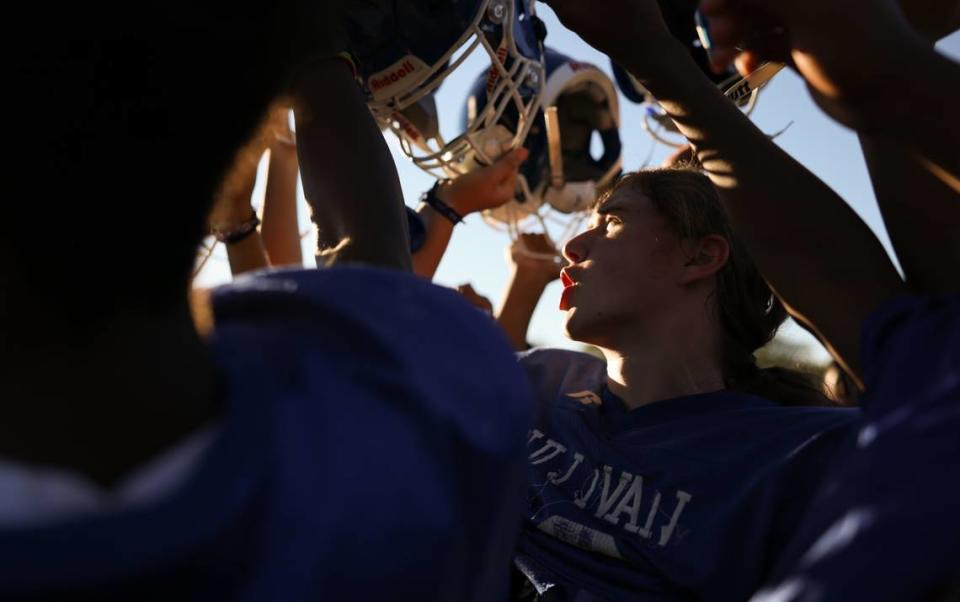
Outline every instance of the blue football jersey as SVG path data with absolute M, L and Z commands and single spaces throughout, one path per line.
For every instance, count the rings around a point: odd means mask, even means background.
M 604 363 L 590 355 L 558 350 L 538 350 L 522 358 L 540 403 L 535 425 L 527 440 L 529 505 L 515 564 L 541 592 L 550 592 L 550 600 L 745 600 L 769 574 L 820 477 L 832 460 L 835 447 L 856 417 L 856 410 L 785 406 L 743 393 L 721 391 L 664 400 L 630 410 L 607 389 Z
M 328 270 L 276 272 L 243 279 L 214 293 L 216 328 L 211 350 L 223 373 L 225 408 L 214 442 L 180 486 L 155 503 L 36 526 L 0 530 L 0 599 L 59 600 L 474 600 L 480 602 L 505 598 L 524 501 L 524 445 L 533 406 L 529 384 L 497 325 L 454 292 L 409 275 L 384 270 L 337 268 Z
M 798 528 L 771 584 L 753 598 L 757 602 L 795 602 L 869 600 L 873 602 L 925 600 L 956 600 L 960 592 L 960 297 L 900 298 L 878 308 L 865 324 L 861 339 L 866 390 L 861 397 L 863 417 L 820 489 L 810 513 Z

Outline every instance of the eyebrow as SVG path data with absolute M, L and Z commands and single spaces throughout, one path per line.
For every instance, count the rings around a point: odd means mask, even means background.
M 629 212 L 630 208 L 624 204 L 624 202 L 617 199 L 607 201 L 595 208 L 594 213 L 602 215 L 614 212 Z

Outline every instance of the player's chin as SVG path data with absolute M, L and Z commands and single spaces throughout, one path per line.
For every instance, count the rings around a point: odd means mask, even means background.
M 590 319 L 589 313 L 583 307 L 575 306 L 567 309 L 565 314 L 563 323 L 564 335 L 571 340 L 591 345 L 598 334 L 595 321 Z

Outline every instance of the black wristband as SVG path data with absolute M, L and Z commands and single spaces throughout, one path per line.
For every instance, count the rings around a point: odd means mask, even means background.
M 455 225 L 463 221 L 463 217 L 455 210 L 436 195 L 443 180 L 438 180 L 431 189 L 424 193 L 421 197 L 421 201 L 427 204 L 435 211 L 443 216 Z
M 252 233 L 256 231 L 260 223 L 259 219 L 255 212 L 252 212 L 251 218 L 235 227 L 227 231 L 214 231 L 215 239 L 225 244 L 235 244 L 249 237 Z

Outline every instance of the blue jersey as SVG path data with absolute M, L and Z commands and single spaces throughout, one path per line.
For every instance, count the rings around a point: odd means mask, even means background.
M 60 600 L 472 600 L 483 602 L 504 598 L 509 584 L 510 560 L 520 526 L 524 497 L 524 444 L 533 405 L 530 389 L 505 337 L 493 322 L 455 293 L 409 275 L 372 269 L 339 268 L 322 271 L 289 271 L 252 277 L 215 293 L 216 328 L 212 350 L 224 374 L 226 407 L 212 445 L 177 489 L 150 505 L 35 526 L 0 530 L 0 599 Z
M 604 363 L 589 355 L 557 350 L 532 351 L 523 360 L 542 406 L 528 440 L 529 506 L 515 564 L 541 592 L 551 590 L 554 600 L 744 600 L 763 582 L 803 511 L 814 488 L 832 458 L 834 447 L 856 418 L 856 410 L 783 406 L 748 394 L 722 391 L 664 400 L 628 411 L 622 401 L 608 391 Z
M 861 398 L 863 417 L 855 433 L 846 441 L 842 454 L 822 486 L 809 515 L 800 525 L 772 583 L 753 600 L 785 602 L 869 600 L 873 602 L 954 599 L 960 592 L 960 297 L 954 296 L 931 299 L 900 298 L 878 309 L 864 325 L 862 348 L 866 392 Z

